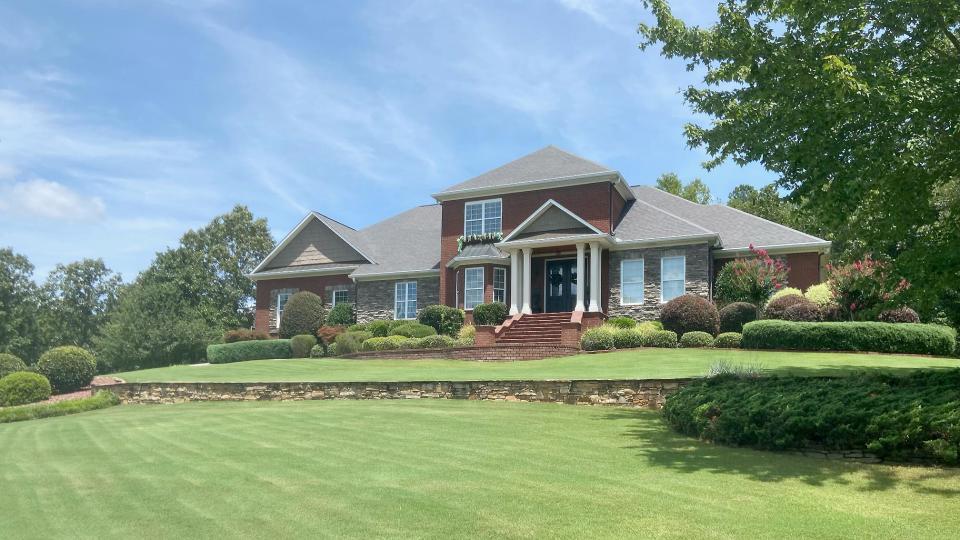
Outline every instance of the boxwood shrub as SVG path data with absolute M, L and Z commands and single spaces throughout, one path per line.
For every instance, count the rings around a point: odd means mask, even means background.
M 714 342 L 714 347 L 719 348 L 740 348 L 742 336 L 739 332 L 724 332 L 717 336 Z
M 401 344 L 410 339 L 404 336 L 394 335 L 384 337 L 373 337 L 364 341 L 362 345 L 362 350 L 367 351 L 376 351 L 395 350 L 400 348 Z
M 482 304 L 478 305 L 473 308 L 473 322 L 477 325 L 500 325 L 509 315 L 509 309 L 503 302 L 494 302 L 489 304 Z
M 790 294 L 777 297 L 768 302 L 763 312 L 763 319 L 782 319 L 786 309 L 794 305 L 805 302 L 804 296 L 793 294 Z
M 319 344 L 313 346 L 310 351 L 310 358 L 321 358 L 326 356 L 326 352 L 324 346 Z
M 617 316 L 619 317 L 614 317 L 607 320 L 607 324 L 611 325 L 618 328 L 623 328 L 628 329 L 633 328 L 637 326 L 637 321 L 631 317 L 627 316 Z
M 465 315 L 464 311 L 450 306 L 440 305 L 431 305 L 422 308 L 418 314 L 418 321 L 423 324 L 433 327 L 439 334 L 454 336 L 459 332 L 465 321 Z
M 443 335 L 436 335 L 432 336 L 428 336 L 420 339 L 420 348 L 436 349 L 453 347 L 457 345 L 457 340 L 449 336 Z
M 49 398 L 52 391 L 50 383 L 44 376 L 37 373 L 20 371 L 10 374 L 0 379 L 0 406 L 5 407 L 22 405 L 45 400 Z
M 231 343 L 240 341 L 259 340 L 263 340 L 270 339 L 270 336 L 264 331 L 241 328 L 241 329 L 230 330 L 224 333 L 223 340 L 224 343 Z
M 26 364 L 18 357 L 14 355 L 6 353 L 0 353 L 0 379 L 12 373 L 24 371 L 28 369 Z
M 804 300 L 804 301 L 791 305 L 784 310 L 782 316 L 783 320 L 798 322 L 820 322 L 822 319 L 822 314 L 820 306 L 812 302 Z
M 764 377 L 749 379 L 725 375 L 694 382 L 667 398 L 663 412 L 664 419 L 675 430 L 694 437 L 719 443 L 775 450 L 814 448 L 835 451 L 866 450 L 880 457 L 898 460 L 924 459 L 949 464 L 960 464 L 960 369 L 944 371 L 940 370 L 916 371 L 904 376 L 876 373 L 836 378 L 796 377 Z
M 411 322 L 396 327 L 391 330 L 388 335 L 394 336 L 401 336 L 411 338 L 421 338 L 433 335 L 437 335 L 437 330 L 430 326 L 416 322 Z
M 326 319 L 325 324 L 331 326 L 347 326 L 355 323 L 356 319 L 353 305 L 349 303 L 341 303 L 332 307 L 329 312 Z
M 213 364 L 221 364 L 251 360 L 274 359 L 285 359 L 292 358 L 291 339 L 272 339 L 270 340 L 257 340 L 223 344 L 212 344 L 207 347 L 207 360 Z
M 357 352 L 362 349 L 362 343 L 366 340 L 376 336 L 370 331 L 348 331 L 337 336 L 335 340 L 336 354 L 343 355 Z
M 675 332 L 680 335 L 693 331 L 702 331 L 715 336 L 719 331 L 719 314 L 715 305 L 707 299 L 694 294 L 685 294 L 669 301 L 661 308 L 660 317 L 664 329 Z
M 36 371 L 48 379 L 54 392 L 58 394 L 76 391 L 90 384 L 96 372 L 97 363 L 93 355 L 81 347 L 71 346 L 55 347 L 43 354 L 37 362 Z
M 581 338 L 581 348 L 586 351 L 609 350 L 615 348 L 615 340 L 614 333 L 610 327 L 604 326 L 589 329 L 582 333 Z
M 742 332 L 743 325 L 749 322 L 756 320 L 758 315 L 758 310 L 756 305 L 746 302 L 734 302 L 723 307 L 719 312 L 720 323 L 719 332 Z
M 826 350 L 841 351 L 857 351 L 910 354 L 949 355 L 953 353 L 956 345 L 956 332 L 947 326 L 924 324 L 865 322 L 795 322 L 772 320 L 750 322 L 745 325 L 741 345 L 745 349 Z
M 298 335 L 290 339 L 291 354 L 292 358 L 306 358 L 310 356 L 310 351 L 318 343 L 317 338 L 312 335 L 306 334 Z
M 634 348 L 643 346 L 644 333 L 638 331 L 634 328 L 614 327 L 612 331 L 614 339 L 614 348 L 619 349 Z
M 692 332 L 688 332 L 682 335 L 680 339 L 680 346 L 684 348 L 697 348 L 712 347 L 714 344 L 714 337 L 706 332 L 694 331 Z
M 677 348 L 678 338 L 676 332 L 668 330 L 661 330 L 645 334 L 644 337 L 643 344 L 648 347 L 669 348 Z
M 375 337 L 386 337 L 389 333 L 391 329 L 391 321 L 383 320 L 375 320 L 366 324 L 366 331 L 370 332 Z
M 399 348 L 404 350 L 417 349 L 423 348 L 422 343 L 422 338 L 409 338 L 400 343 Z

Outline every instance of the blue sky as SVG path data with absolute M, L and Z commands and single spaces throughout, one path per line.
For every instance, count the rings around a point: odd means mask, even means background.
M 410 207 L 433 202 L 428 195 L 551 143 L 619 170 L 632 183 L 653 183 L 659 174 L 673 170 L 686 180 L 699 176 L 721 197 L 738 183 L 767 184 L 775 178 L 758 166 L 725 165 L 708 173 L 701 168 L 705 153 L 686 147 L 681 127 L 695 118 L 683 104 L 677 89 L 697 80 L 680 62 L 663 59 L 656 50 L 639 51 L 636 24 L 650 18 L 637 0 L 256 2 L 240 0 L 112 1 L 23 1 L 0 4 L 0 179 L 0 243 L 28 256 L 37 267 L 38 281 L 57 263 L 99 256 L 128 280 L 148 265 L 155 252 L 176 244 L 180 235 L 241 203 L 268 219 L 275 238 L 280 238 L 312 208 L 359 228 Z M 673 1 L 675 14 L 704 25 L 714 18 L 713 1 Z

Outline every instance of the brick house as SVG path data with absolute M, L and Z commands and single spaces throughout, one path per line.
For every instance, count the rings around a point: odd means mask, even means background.
M 354 303 L 359 321 L 389 318 L 414 318 L 420 307 L 440 303 L 470 310 L 479 303 L 506 302 L 514 319 L 562 321 L 621 315 L 655 320 L 663 302 L 687 292 L 710 297 L 715 274 L 723 263 L 748 252 L 749 244 L 767 249 L 772 256 L 783 257 L 790 266 L 789 285 L 803 289 L 818 282 L 829 242 L 722 205 L 700 205 L 648 186 L 630 186 L 617 171 L 550 146 L 432 195 L 438 203 L 413 208 L 359 231 L 312 211 L 249 276 L 257 283 L 256 328 L 275 333 L 286 299 L 297 290 L 308 290 L 320 295 L 328 306 L 343 302 Z

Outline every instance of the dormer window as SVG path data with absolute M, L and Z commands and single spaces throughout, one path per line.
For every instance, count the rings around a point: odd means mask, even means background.
M 470 202 L 465 204 L 464 221 L 464 236 L 495 233 L 501 232 L 502 224 L 502 204 L 501 199 L 494 199 L 490 200 Z

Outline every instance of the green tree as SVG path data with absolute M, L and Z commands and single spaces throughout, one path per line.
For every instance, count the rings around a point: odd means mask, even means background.
M 677 174 L 671 172 L 662 174 L 657 180 L 656 186 L 657 188 L 699 204 L 710 204 L 712 200 L 711 192 L 708 186 L 700 179 L 696 178 L 688 184 L 684 184 Z
M 34 267 L 25 256 L 16 253 L 10 248 L 0 249 L 0 351 L 13 354 L 31 363 L 36 361 L 44 346 L 37 318 L 39 306 L 39 292 L 32 278 Z
M 86 259 L 65 265 L 59 264 L 49 275 L 43 287 L 43 305 L 41 323 L 52 345 L 74 345 L 88 349 L 93 343 L 93 338 L 105 323 L 109 311 L 115 306 L 122 282 L 121 277 L 108 268 L 102 259 Z
M 740 164 L 758 162 L 779 175 L 778 183 L 817 223 L 846 240 L 846 258 L 870 252 L 895 258 L 896 272 L 913 282 L 914 302 L 929 315 L 939 309 L 951 310 L 953 320 L 960 323 L 960 302 L 956 284 L 960 282 L 960 208 L 953 194 L 960 179 L 960 102 L 956 97 L 960 70 L 960 3 L 950 0 L 836 0 L 829 2 L 795 2 L 784 0 L 728 0 L 718 6 L 718 22 L 709 28 L 692 27 L 673 16 L 666 0 L 645 0 L 657 23 L 640 25 L 643 48 L 659 44 L 664 57 L 685 59 L 688 69 L 703 72 L 702 84 L 687 86 L 682 95 L 695 112 L 711 117 L 709 125 L 689 124 L 684 128 L 689 145 L 704 147 L 713 158 L 705 164 L 709 169 L 728 159 Z

